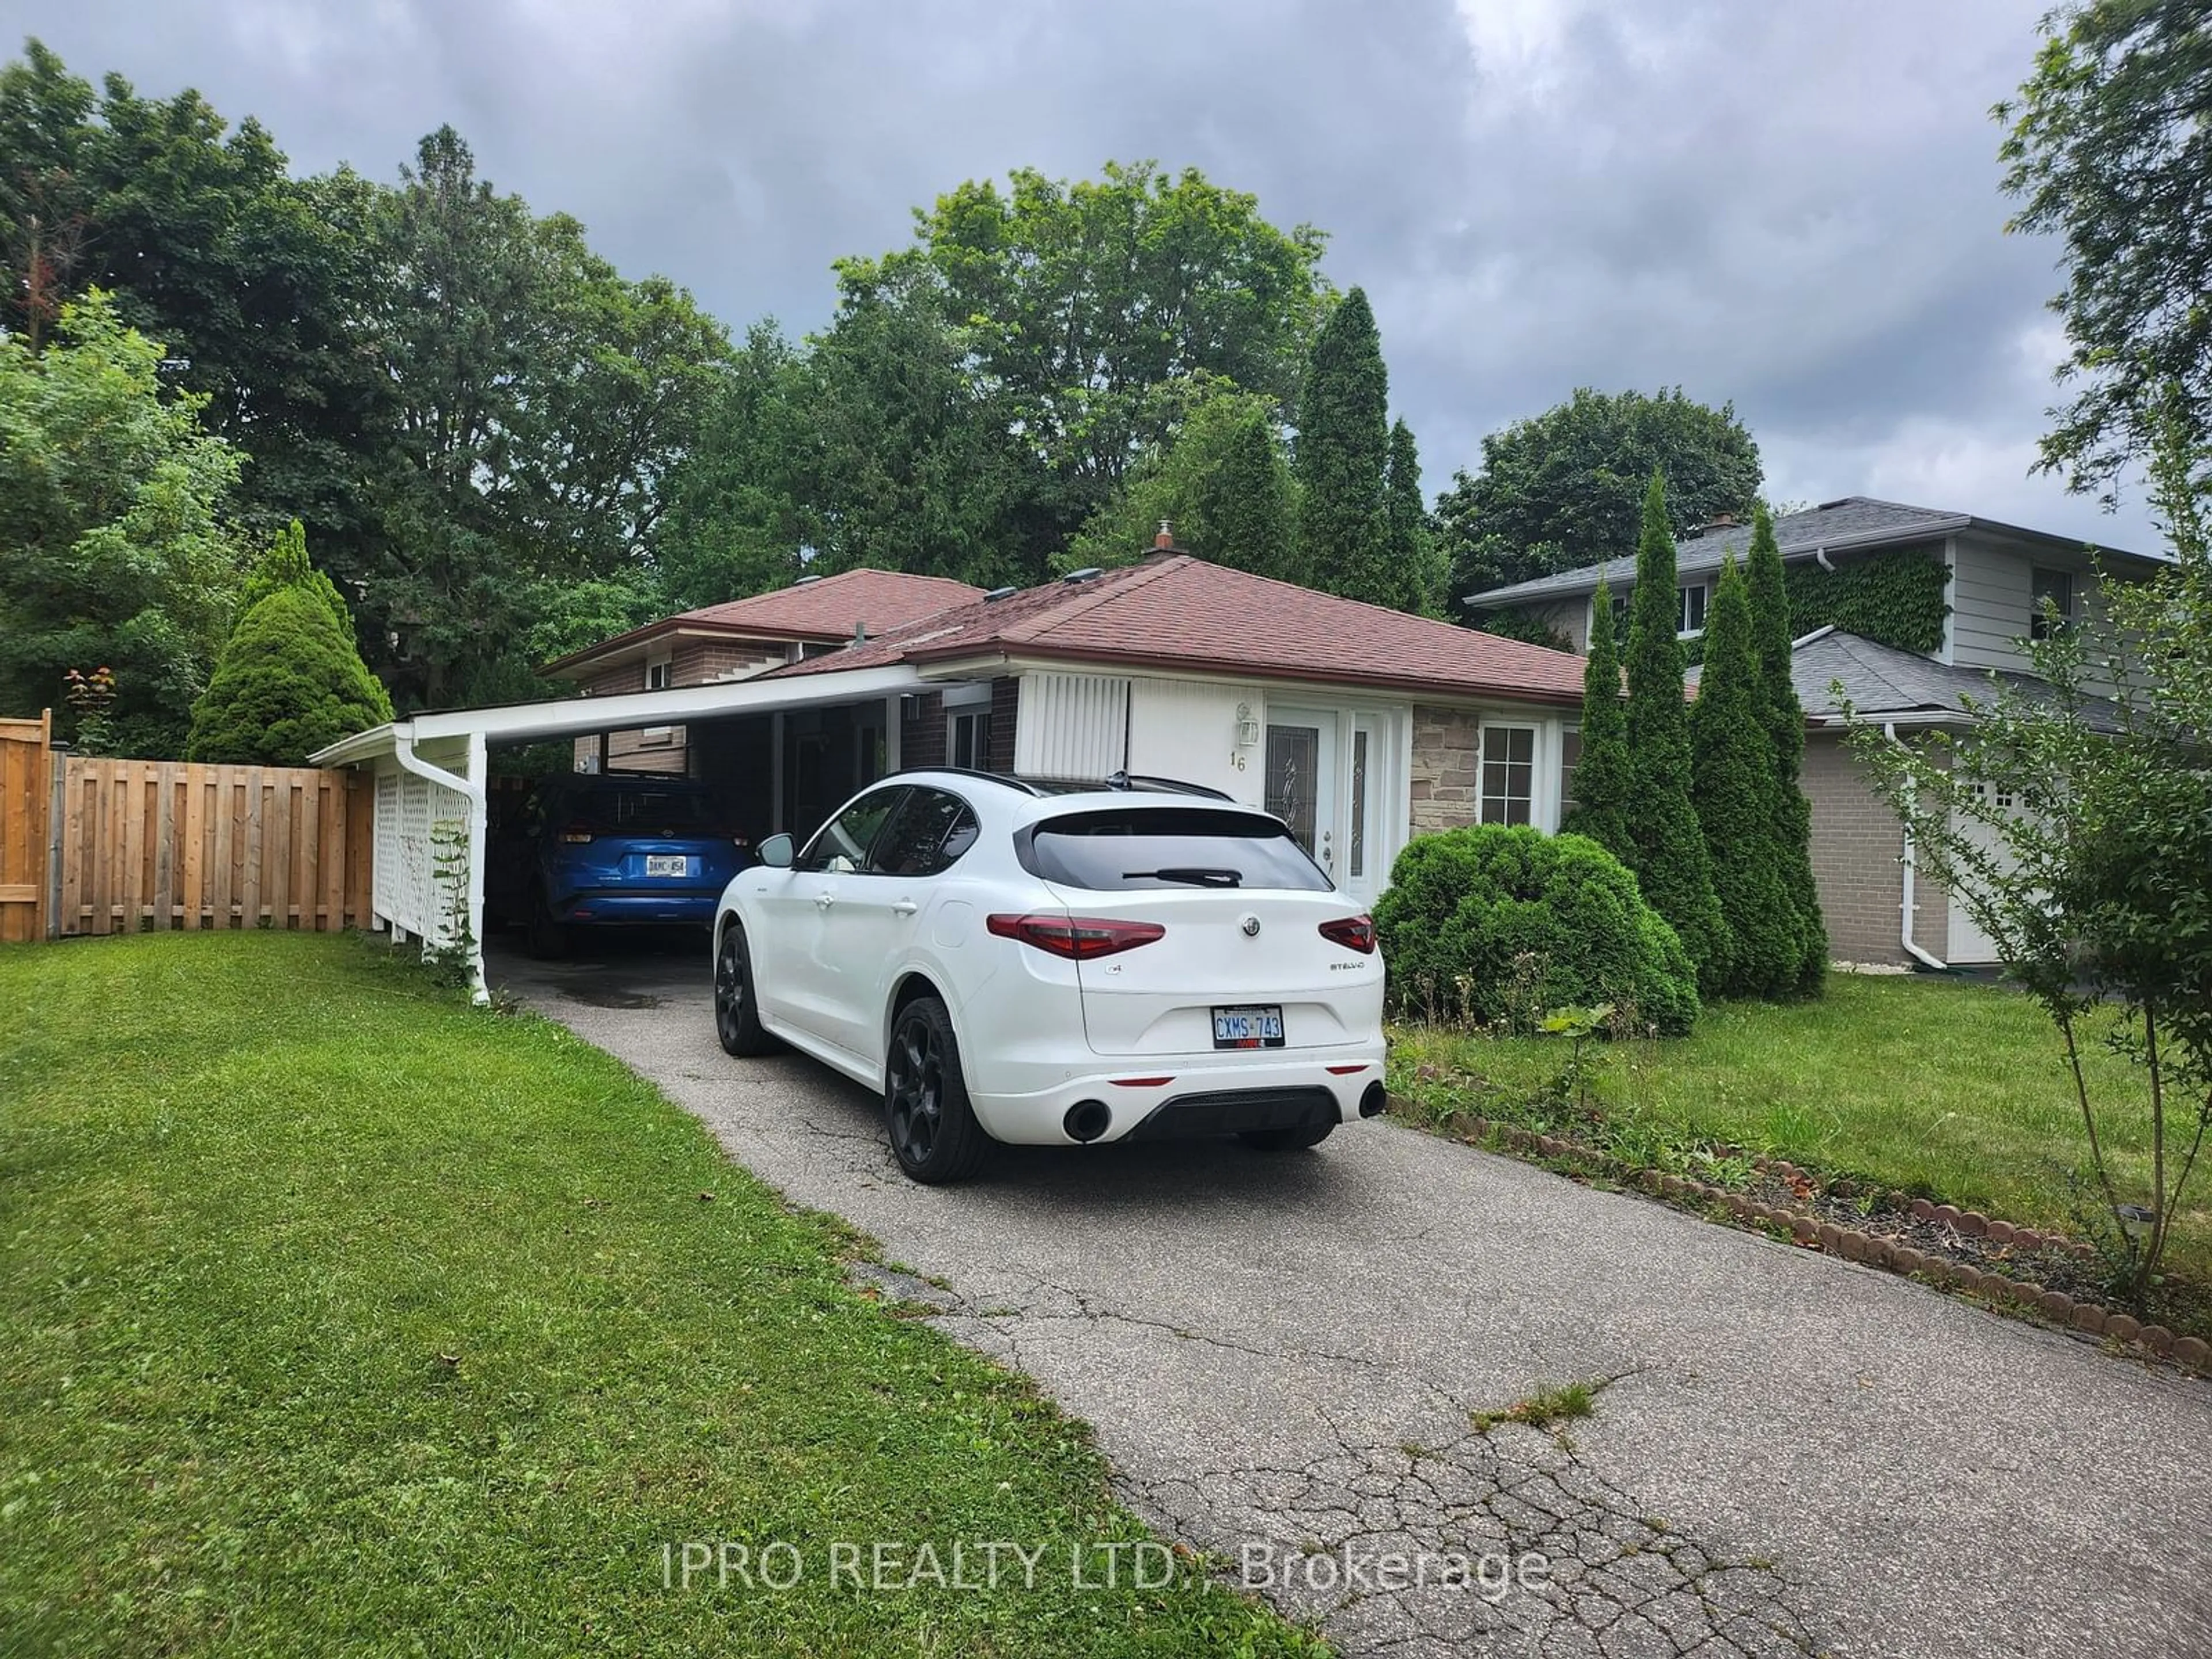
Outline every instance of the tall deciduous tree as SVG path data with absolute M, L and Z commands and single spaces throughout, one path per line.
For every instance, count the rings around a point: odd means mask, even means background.
M 434 701 L 464 700 L 498 664 L 509 663 L 531 623 L 526 601 L 540 583 L 599 577 L 650 559 L 666 496 L 660 486 L 688 447 L 722 380 L 726 340 L 684 293 L 658 279 L 628 283 L 589 251 L 580 224 L 562 214 L 544 218 L 477 176 L 469 148 L 450 127 L 427 137 L 382 216 L 383 303 L 371 323 L 395 406 L 392 461 L 380 477 L 381 542 L 361 571 L 364 607 L 402 647 L 387 668 L 408 696 Z
M 60 308 L 45 351 L 34 354 L 22 334 L 0 336 L 0 714 L 35 716 L 42 707 L 62 708 L 68 671 L 112 668 L 117 692 L 107 714 L 111 752 L 168 758 L 182 752 L 187 718 L 228 625 L 240 579 L 238 554 L 219 514 L 241 464 L 234 448 L 200 429 L 205 395 L 166 392 L 161 382 L 164 347 L 122 325 L 102 295 Z
M 1678 387 L 1650 395 L 1632 391 L 1612 395 L 1579 387 L 1567 402 L 1484 438 L 1482 467 L 1473 475 L 1462 471 L 1436 505 L 1437 532 L 1451 569 L 1449 614 L 1462 615 L 1461 601 L 1471 593 L 1626 556 L 1638 544 L 1645 482 L 1656 471 L 1666 480 L 1670 528 L 1680 536 L 1723 514 L 1747 517 L 1758 496 L 1763 473 L 1758 447 L 1729 403 L 1716 409 L 1687 398 Z
M 1016 169 L 1003 189 L 995 180 L 969 181 L 916 215 L 916 246 L 879 259 L 844 261 L 839 278 L 848 304 L 873 294 L 896 304 L 927 291 L 963 328 L 981 392 L 1012 422 L 1049 473 L 1053 550 L 1110 496 L 1120 480 L 1149 448 L 1166 447 L 1182 412 L 1170 388 L 1188 379 L 1222 379 L 1289 407 L 1328 291 L 1316 270 L 1324 239 L 1310 227 L 1283 232 L 1260 216 L 1256 198 L 1213 185 L 1194 168 L 1170 177 L 1151 164 L 1107 163 L 1097 180 L 1054 180 L 1032 169 Z
M 231 127 L 196 91 L 148 99 L 112 74 L 98 94 L 35 40 L 0 74 L 0 239 L 9 270 L 6 319 L 38 349 L 61 303 L 96 286 L 111 293 L 120 319 L 166 346 L 167 382 L 207 394 L 201 422 L 250 459 L 230 507 L 253 533 L 271 535 L 296 515 L 314 527 L 319 544 L 333 550 L 370 533 L 360 481 L 374 467 L 384 435 L 384 387 L 356 328 L 378 277 L 371 226 L 378 191 L 350 173 L 295 179 L 271 136 L 251 118 Z
M 1333 311 L 1316 344 L 1300 401 L 1294 466 L 1300 489 L 1299 544 L 1305 579 L 1325 592 L 1382 605 L 1394 604 L 1398 586 L 1389 567 L 1384 493 L 1389 448 L 1388 380 L 1375 319 L 1364 292 L 1355 286 Z
M 2041 463 L 2079 490 L 2106 489 L 2129 461 L 2148 454 L 2171 395 L 2179 395 L 2182 419 L 2199 440 L 2212 429 L 2212 330 L 2206 324 L 2204 295 L 2212 290 L 2212 244 L 2203 234 L 2212 206 L 2212 15 L 2185 0 L 2075 0 L 2049 15 L 2050 34 L 2016 100 L 1998 104 L 1994 113 L 2004 125 L 2005 187 L 2021 204 L 2009 228 L 2060 236 L 2066 287 L 2051 303 L 2064 323 L 2070 349 L 2057 376 L 2076 390 L 2041 446 Z
M 1709 855 L 1712 880 L 1730 946 L 1719 988 L 1725 994 L 1773 998 L 1796 992 L 1802 966 L 1802 938 L 1777 839 L 1776 770 L 1772 745 L 1762 717 L 1762 693 L 1747 582 L 1731 557 L 1724 564 L 1706 623 L 1702 675 L 1692 716 L 1692 794 Z
M 1795 915 L 1797 963 L 1791 987 L 1802 994 L 1819 995 L 1826 985 L 1829 946 L 1812 866 L 1810 805 L 1801 784 L 1805 719 L 1791 679 L 1793 630 L 1784 566 L 1768 511 L 1763 504 L 1756 509 L 1747 568 L 1753 647 L 1759 675 L 1759 712 L 1772 754 L 1772 804 L 1776 853 Z
M 1647 486 L 1638 553 L 1637 584 L 1631 603 L 1626 663 L 1628 743 L 1634 783 L 1632 866 L 1646 897 L 1674 928 L 1698 969 L 1701 989 L 1712 993 L 1725 982 L 1732 945 L 1716 894 L 1707 848 L 1691 794 L 1692 760 L 1683 650 L 1678 636 L 1680 614 L 1675 550 L 1662 478 L 1655 471 Z
M 1601 580 L 1593 598 L 1592 618 L 1585 670 L 1580 753 L 1572 780 L 1573 806 L 1562 828 L 1595 840 L 1632 869 L 1637 848 L 1633 830 L 1636 785 L 1628 746 L 1626 717 L 1609 588 Z

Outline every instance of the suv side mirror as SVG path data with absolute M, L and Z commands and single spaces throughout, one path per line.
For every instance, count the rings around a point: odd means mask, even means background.
M 779 832 L 762 842 L 757 850 L 759 861 L 764 866 L 778 868 L 789 868 L 794 861 L 795 847 L 793 836 L 788 832 Z

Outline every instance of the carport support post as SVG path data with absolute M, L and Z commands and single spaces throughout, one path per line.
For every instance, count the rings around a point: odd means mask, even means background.
M 489 789 L 488 743 L 483 731 L 477 730 L 468 734 L 467 776 L 469 782 L 467 919 L 471 951 L 469 970 L 471 1000 L 479 1006 L 490 1001 L 486 978 L 483 953 L 484 873 L 483 866 L 487 840 Z
M 786 725 L 786 714 L 779 709 L 771 714 L 771 810 L 769 828 L 771 834 L 784 831 L 788 828 L 785 819 L 784 780 Z

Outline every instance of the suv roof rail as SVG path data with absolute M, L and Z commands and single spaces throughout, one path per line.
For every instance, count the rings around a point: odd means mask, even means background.
M 919 765 L 902 768 L 890 775 L 894 777 L 921 773 L 945 775 L 1000 785 L 1033 796 L 1042 793 L 1028 781 L 1014 775 L 977 769 L 944 765 Z

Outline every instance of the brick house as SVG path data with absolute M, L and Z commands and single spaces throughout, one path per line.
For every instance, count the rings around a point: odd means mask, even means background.
M 2091 550 L 2075 540 L 1960 514 L 1851 496 L 1774 520 L 1796 612 L 1808 624 L 1793 648 L 1793 682 L 1809 722 L 1802 783 L 1813 812 L 1813 864 L 1834 956 L 1849 963 L 1932 967 L 1989 964 L 1995 950 L 1948 892 L 1917 869 L 1899 817 L 1877 794 L 1847 744 L 1844 714 L 1832 690 L 1838 682 L 1859 718 L 1904 742 L 1932 727 L 1968 723 L 1960 697 L 1990 694 L 1992 675 L 2023 678 L 2025 640 L 2042 629 L 2045 598 L 2067 618 L 2094 615 L 2103 580 L 2137 578 L 2158 568 L 2159 561 L 2111 550 Z M 1585 650 L 1595 590 L 1602 577 L 1617 607 L 1633 592 L 1636 560 L 1629 557 L 1467 596 L 1471 611 L 1520 611 Z M 1685 641 L 1700 638 L 1711 592 L 1725 558 L 1747 556 L 1750 527 L 1722 522 L 1678 544 L 1678 612 Z M 1888 627 L 1893 639 L 1869 637 Z
M 982 590 L 948 579 L 862 568 L 827 577 L 805 577 L 789 587 L 750 598 L 678 613 L 605 640 L 544 665 L 542 674 L 577 684 L 586 696 L 675 689 L 745 679 L 980 596 Z M 666 723 L 592 736 L 577 742 L 577 769 L 684 773 L 690 768 L 689 729 L 681 724 Z
M 1279 812 L 1349 890 L 1372 898 L 1410 835 L 1486 818 L 1556 829 L 1582 692 L 1577 658 L 1208 564 L 1164 545 L 1139 563 L 990 594 L 942 580 L 862 569 L 660 620 L 548 665 L 545 672 L 581 684 L 588 696 L 668 711 L 650 725 L 622 724 L 576 739 L 578 766 L 690 772 L 748 800 L 738 813 L 752 833 L 810 832 L 855 788 L 896 768 L 946 763 L 1043 775 L 1101 776 L 1120 770 L 1180 777 Z M 899 696 L 824 701 L 822 692 L 899 673 L 909 687 Z M 805 708 L 771 708 L 805 684 L 816 690 Z M 726 716 L 702 695 L 729 687 Z

